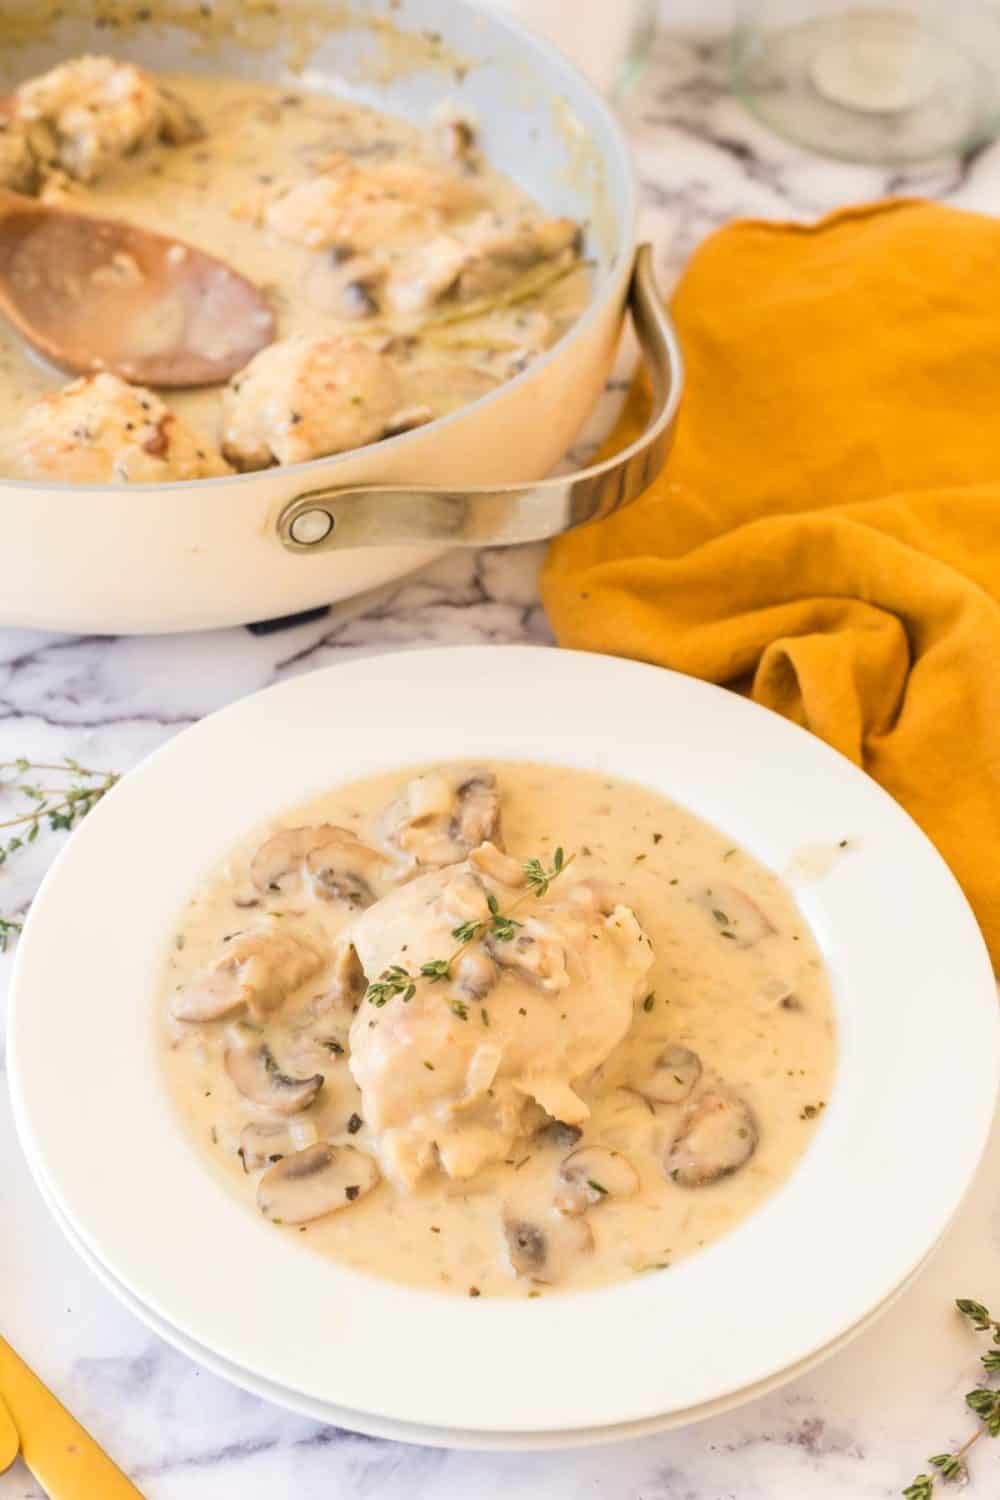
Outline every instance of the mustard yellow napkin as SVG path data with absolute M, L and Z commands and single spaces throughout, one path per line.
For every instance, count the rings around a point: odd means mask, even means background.
M 543 574 L 543 599 L 560 644 L 648 660 L 737 689 L 813 731 L 862 766 L 908 809 L 949 862 L 972 903 L 1000 966 L 1000 221 L 920 202 L 894 200 L 837 213 L 812 226 L 740 221 L 711 236 L 694 255 L 672 304 L 687 363 L 687 384 L 674 453 L 664 474 L 638 502 L 607 521 L 562 538 L 552 545 Z M 618 447 L 641 428 L 646 394 L 638 383 L 609 447 Z

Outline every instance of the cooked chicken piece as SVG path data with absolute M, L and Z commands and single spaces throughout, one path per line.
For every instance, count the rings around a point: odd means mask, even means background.
M 386 280 L 383 295 L 384 303 L 392 313 L 404 316 L 425 312 L 455 287 L 474 254 L 467 243 L 453 234 L 444 234 L 416 247 L 403 257 Z
M 35 154 L 44 157 L 45 167 L 57 166 L 79 181 L 92 182 L 113 164 L 160 139 L 176 145 L 198 138 L 202 130 L 185 105 L 138 67 L 109 57 L 88 55 L 65 63 L 19 87 L 12 100 L 15 117 L 30 127 Z
M 352 1022 L 350 1068 L 363 1093 L 364 1117 L 374 1134 L 386 1173 L 409 1185 L 438 1163 L 449 1177 L 466 1178 L 507 1154 L 516 1137 L 537 1125 L 539 1105 L 550 1117 L 573 1124 L 587 1118 L 588 1108 L 573 1087 L 596 1068 L 626 1034 L 653 955 L 632 911 L 621 906 L 605 917 L 593 900 L 575 900 L 554 891 L 541 902 L 521 888 L 504 886 L 465 863 L 424 875 L 398 889 L 357 918 L 347 930 L 370 983 L 395 965 L 410 974 L 454 951 L 458 921 L 479 920 L 486 926 L 522 898 L 513 920 L 528 927 L 564 980 L 560 990 L 545 989 L 523 967 L 504 963 L 504 942 L 491 937 L 492 966 L 480 938 L 469 943 L 447 977 L 437 982 L 422 977 L 408 1001 L 402 989 L 379 1007 L 366 998 Z M 481 887 L 480 916 L 469 918 L 471 884 Z
M 318 972 L 323 962 L 321 955 L 307 942 L 275 922 L 236 934 L 209 965 L 187 985 L 176 993 L 170 1006 L 174 1019 L 193 1022 L 222 1019 L 247 1009 L 256 1019 L 262 1019 L 280 1007 L 293 992 Z
M 404 401 L 399 379 L 390 360 L 348 337 L 299 335 L 277 342 L 261 351 L 232 379 L 223 396 L 223 454 L 241 470 L 260 469 L 273 463 L 292 464 L 366 445 L 384 435 Z
M 483 202 L 477 189 L 457 175 L 417 163 L 388 160 L 363 165 L 343 153 L 331 157 L 320 174 L 285 191 L 270 205 L 265 219 L 269 227 L 282 237 L 316 249 L 335 247 L 354 250 L 372 250 L 403 235 L 432 233 L 454 216 L 474 211 Z
M 155 483 L 211 477 L 231 472 L 219 454 L 196 434 L 149 389 L 131 385 L 108 372 L 80 378 L 29 407 L 11 441 L 10 461 L 17 477 L 75 483 Z
M 385 835 L 389 842 L 408 856 L 417 866 L 436 867 L 459 862 L 486 840 L 500 841 L 500 808 L 495 775 L 480 768 L 462 766 L 430 771 L 409 782 L 398 799 L 390 805 L 385 816 Z
M 452 294 L 461 303 L 497 292 L 534 264 L 563 255 L 572 260 L 579 235 L 579 225 L 568 219 L 509 221 L 485 214 L 460 231 L 445 234 L 414 247 L 402 257 L 385 282 L 384 299 L 387 306 L 398 315 L 423 313 L 444 297 Z
M 0 114 L 0 186 L 25 194 L 31 194 L 37 191 L 40 178 L 40 162 L 32 143 L 30 130 L 25 124 L 11 114 Z

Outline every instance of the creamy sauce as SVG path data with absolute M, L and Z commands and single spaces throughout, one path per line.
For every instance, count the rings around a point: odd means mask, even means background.
M 589 1112 L 580 1136 L 549 1124 L 533 1102 L 505 1156 L 460 1180 L 430 1169 L 410 1187 L 388 1174 L 337 1212 L 273 1232 L 297 1234 L 324 1256 L 396 1281 L 466 1295 L 539 1296 L 561 1288 L 590 1288 L 673 1265 L 737 1225 L 779 1187 L 806 1152 L 829 1095 L 835 1064 L 835 1032 L 829 983 L 815 943 L 789 892 L 777 877 L 696 817 L 645 788 L 590 772 L 533 764 L 494 763 L 505 848 L 519 863 L 535 857 L 550 871 L 559 845 L 574 857 L 543 899 L 566 909 L 597 880 L 612 916 L 588 916 L 591 939 L 631 907 L 642 929 L 641 968 L 650 965 L 627 996 L 626 1031 L 596 1070 L 572 1083 Z M 281 1124 L 292 1132 L 291 1151 L 321 1140 L 386 1157 L 352 1075 L 351 1038 L 370 1047 L 379 1030 L 444 1015 L 457 990 L 423 980 L 411 1001 L 397 993 L 379 1008 L 361 990 L 346 1014 L 320 999 L 332 983 L 331 945 L 347 924 L 359 921 L 358 907 L 343 899 L 319 899 L 309 883 L 281 881 L 247 909 L 250 860 L 270 830 L 258 831 L 200 888 L 183 915 L 167 967 L 161 1011 L 162 1052 L 170 1092 L 206 1162 L 253 1213 L 261 1170 L 245 1171 L 239 1154 L 242 1130 L 269 1115 L 240 1096 L 222 1062 L 233 1021 L 178 1021 L 168 1012 L 236 933 L 279 914 L 282 933 L 304 936 L 328 962 L 263 1024 L 277 1064 L 296 1076 L 321 1072 L 324 1081 L 312 1106 Z M 738 1100 L 756 1142 L 744 1140 L 737 1170 L 693 1186 L 675 1142 L 703 1098 Z M 386 851 L 386 810 L 416 773 L 410 770 L 339 788 L 281 820 L 280 828 L 333 823 Z M 584 1146 L 618 1153 L 609 1183 L 584 1183 L 584 1212 L 570 1217 L 553 1208 L 563 1158 Z M 527 1028 L 544 1009 L 545 1025 L 580 1026 L 588 992 L 577 983 L 566 990 L 512 989 Z M 559 1251 L 558 1275 L 514 1274 L 507 1230 L 513 1224 L 539 1229 Z M 499 985 L 450 1023 L 455 1044 L 492 1035 L 481 1010 L 494 1007 L 494 1029 L 511 971 L 502 970 Z M 523 891 L 497 904 L 530 924 L 533 896 Z M 416 928 L 398 952 L 400 963 L 426 959 Z M 649 1083 L 667 1049 L 674 1064 L 666 1090 Z M 637 1179 L 622 1196 L 616 1188 L 619 1157 Z M 374 905 L 359 920 L 379 931 L 380 906 Z M 651 1096 L 686 1093 L 677 1103 Z M 690 1052 L 702 1070 L 692 1081 Z M 607 988 L 607 1007 L 622 1001 Z
M 464 218 L 469 223 L 484 210 L 505 218 L 540 217 L 539 207 L 508 178 L 490 168 L 476 150 L 464 161 L 448 160 L 442 126 L 429 119 L 426 130 L 333 96 L 243 80 L 182 76 L 164 79 L 204 126 L 204 137 L 182 145 L 155 143 L 107 167 L 92 185 L 68 180 L 45 193 L 51 201 L 174 236 L 220 257 L 264 289 L 276 315 L 278 340 L 299 334 L 347 334 L 381 351 L 392 341 L 391 358 L 402 385 L 401 408 L 421 411 L 421 420 L 444 415 L 493 390 L 560 337 L 587 304 L 589 276 L 579 259 L 563 275 L 552 261 L 518 274 L 512 302 L 503 293 L 450 308 L 444 303 L 411 315 L 381 308 L 373 317 L 359 294 L 354 316 L 343 316 L 343 292 L 356 272 L 330 248 L 314 249 L 282 237 L 264 222 L 268 207 L 280 192 L 310 179 L 341 153 L 360 165 L 397 161 L 447 172 L 475 188 L 479 201 Z M 0 472 L 14 472 L 17 425 L 33 402 L 63 385 L 69 377 L 45 365 L 5 323 L 0 326 Z M 220 388 L 164 392 L 169 404 L 209 445 L 220 443 Z M 385 270 L 413 251 L 416 239 L 403 228 L 377 246 Z M 360 275 L 364 254 L 353 258 Z

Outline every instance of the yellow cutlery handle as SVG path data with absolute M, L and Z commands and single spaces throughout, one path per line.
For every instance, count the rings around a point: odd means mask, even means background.
M 51 1500 L 144 1500 L 139 1492 L 84 1429 L 58 1401 L 4 1339 L 0 1338 L 0 1392 L 9 1408 L 20 1437 L 22 1458 Z

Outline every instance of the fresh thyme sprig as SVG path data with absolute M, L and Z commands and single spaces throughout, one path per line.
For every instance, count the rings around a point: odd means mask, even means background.
M 0 821 L 0 830 L 17 829 L 9 836 L 0 836 L 0 867 L 14 855 L 35 842 L 45 827 L 54 832 L 70 830 L 86 816 L 119 779 L 117 773 L 86 768 L 70 756 L 58 763 L 34 762 L 24 756 L 0 763 L 0 792 L 26 798 L 28 805 L 13 816 Z M 23 924 L 18 918 L 0 918 L 0 953 L 4 952 L 21 931 Z M 68 779 L 68 784 L 43 785 L 32 778 L 39 774 L 45 777 L 54 774 Z
M 417 984 L 422 980 L 432 984 L 452 978 L 452 965 L 466 947 L 483 935 L 491 936 L 500 942 L 512 941 L 522 923 L 514 919 L 513 914 L 531 895 L 538 899 L 546 895 L 552 882 L 567 870 L 577 856 L 566 857 L 560 846 L 555 850 L 551 868 L 546 869 L 539 858 L 531 858 L 522 865 L 527 888 L 506 913 L 501 912 L 497 898 L 492 892 L 487 894 L 488 918 L 465 921 L 451 931 L 458 945 L 446 958 L 428 960 L 414 973 L 399 965 L 390 965 L 368 987 L 365 997 L 377 1009 L 399 995 L 406 1004 L 415 997 Z M 451 1000 L 448 1006 L 459 1019 L 468 1020 L 468 1006 L 459 1000 Z
M 984 1435 L 1000 1437 L 1000 1388 L 980 1386 L 965 1394 L 965 1403 L 978 1419 L 979 1425 L 960 1447 L 951 1452 L 936 1454 L 927 1461 L 937 1473 L 921 1473 L 901 1492 L 905 1500 L 932 1500 L 937 1479 L 965 1484 L 968 1480 L 967 1454 Z M 993 1346 L 1000 1346 L 1000 1321 L 993 1319 L 989 1311 L 983 1304 L 972 1299 L 961 1298 L 956 1301 L 956 1308 L 976 1332 L 991 1332 Z M 980 1356 L 986 1375 L 1000 1371 L 1000 1347 L 993 1347 Z

